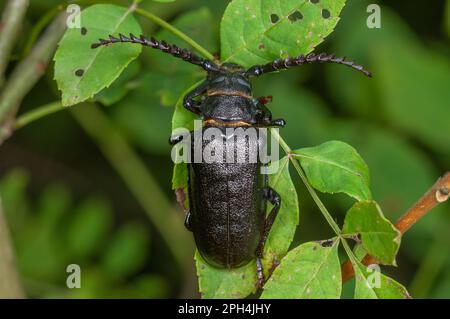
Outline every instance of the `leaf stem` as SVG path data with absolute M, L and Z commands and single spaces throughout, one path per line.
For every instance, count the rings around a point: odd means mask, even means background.
M 37 23 L 35 23 L 31 31 L 23 50 L 22 56 L 24 57 L 29 54 L 38 37 L 42 31 L 51 21 L 62 9 L 62 5 L 58 5 L 47 12 L 39 19 Z
M 205 57 L 210 60 L 215 60 L 214 56 L 194 40 L 183 32 L 157 16 L 148 11 L 141 8 L 136 8 L 135 12 L 140 15 L 150 20 L 163 28 L 164 28 L 171 32 L 176 36 L 183 40 L 191 46 Z
M 52 56 L 55 49 L 66 28 L 65 22 L 67 14 L 63 12 L 56 17 L 46 30 L 34 47 L 31 52 L 13 71 L 8 81 L 0 95 L 0 127 L 10 112 L 18 108 L 23 98 L 30 90 L 44 73 L 48 62 Z
M 55 101 L 35 108 L 32 110 L 24 114 L 19 116 L 15 124 L 15 130 L 21 129 L 23 127 L 41 118 L 59 111 L 63 110 L 64 108 L 61 103 L 61 101 Z
M 297 160 L 292 156 L 292 151 L 287 144 L 279 134 L 277 130 L 272 129 L 271 132 L 280 144 L 283 149 L 291 161 L 302 181 L 305 185 L 308 191 L 321 212 L 325 219 L 326 219 L 330 226 L 338 237 L 341 237 L 341 230 L 323 203 L 320 199 L 316 192 L 309 183 L 306 176 Z
M 0 298 L 24 298 L 24 294 L 17 269 L 15 261 L 14 251 L 7 225 L 6 217 L 3 208 L 2 202 L 0 197 Z

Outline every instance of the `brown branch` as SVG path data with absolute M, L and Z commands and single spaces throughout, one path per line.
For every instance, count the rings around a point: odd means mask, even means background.
M 0 200 L 0 298 L 24 298 L 24 293 L 20 282 L 18 273 L 16 269 L 14 251 L 12 244 L 10 240 L 10 236 L 7 225 L 6 218 L 3 211 L 2 207 L 1 198 Z
M 1 18 L 0 25 L 0 87 L 2 87 L 4 80 L 4 73 L 9 61 L 9 57 L 11 52 L 18 37 L 20 30 L 22 26 L 22 21 L 25 15 L 27 8 L 29 4 L 29 0 L 9 0 L 6 4 Z
M 66 29 L 66 19 L 67 15 L 64 11 L 50 24 L 34 47 L 32 51 L 13 71 L 2 91 L 0 97 L 0 128 L 3 126 L 5 121 L 10 114 L 14 114 L 21 102 L 23 98 L 32 88 L 45 72 L 47 65 L 53 54 L 58 43 Z
M 447 172 L 445 175 L 438 179 L 436 183 L 427 191 L 419 201 L 415 204 L 399 219 L 395 225 L 402 235 L 407 231 L 419 220 L 437 205 L 446 201 L 450 195 L 450 172 Z M 342 281 L 346 282 L 354 276 L 354 270 L 351 261 L 346 261 L 342 266 Z M 373 256 L 367 255 L 363 258 L 362 263 L 365 265 L 375 264 L 379 263 Z

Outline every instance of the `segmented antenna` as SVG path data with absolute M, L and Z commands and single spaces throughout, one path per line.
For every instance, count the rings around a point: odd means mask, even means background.
M 164 41 L 159 41 L 152 37 L 148 39 L 142 35 L 138 37 L 130 33 L 129 37 L 124 36 L 123 34 L 119 34 L 118 38 L 111 35 L 110 34 L 108 39 L 99 39 L 99 43 L 93 43 L 90 47 L 94 49 L 102 46 L 106 46 L 115 43 L 133 43 L 151 47 L 162 51 L 170 54 L 175 57 L 179 58 L 192 64 L 200 66 L 207 71 L 216 71 L 219 69 L 215 63 L 207 59 L 202 58 L 193 53 L 189 50 L 180 48 L 175 45 L 169 44 Z
M 357 64 L 353 61 L 347 61 L 345 57 L 337 57 L 333 54 L 329 55 L 325 53 L 317 54 L 312 53 L 308 55 L 301 55 L 297 57 L 289 57 L 285 59 L 278 59 L 270 63 L 263 65 L 256 65 L 249 68 L 246 73 L 250 76 L 259 76 L 266 73 L 274 72 L 285 69 L 306 64 L 318 62 L 321 63 L 335 63 L 344 65 L 352 68 L 363 73 L 364 74 L 369 77 L 372 77 L 372 74 L 368 71 L 361 65 Z

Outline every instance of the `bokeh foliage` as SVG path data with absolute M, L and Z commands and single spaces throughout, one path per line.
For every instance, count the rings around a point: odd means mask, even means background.
M 444 11 L 443 1 L 430 4 L 428 9 L 413 16 L 406 14 L 408 2 L 402 1 L 395 5 L 382 1 L 382 29 L 372 30 L 365 27 L 367 1 L 349 1 L 342 12 L 341 19 L 334 32 L 318 49 L 348 56 L 367 66 L 375 74 L 371 82 L 339 66 L 307 66 L 300 70 L 271 75 L 254 81 L 256 95 L 274 95 L 274 100 L 270 107 L 276 117 L 285 117 L 289 124 L 280 132 L 290 145 L 308 147 L 330 140 L 342 140 L 354 146 L 366 161 L 371 171 L 372 197 L 378 202 L 389 219 L 394 221 L 420 196 L 450 164 L 450 142 L 448 133 L 450 65 L 448 60 L 450 15 Z M 19 132 L 0 149 L 1 194 L 4 200 L 17 250 L 22 252 L 18 259 L 21 272 L 29 281 L 25 283 L 27 291 L 38 297 L 55 296 L 65 297 L 80 296 L 94 297 L 125 296 L 157 297 L 178 296 L 188 280 L 178 276 L 179 269 L 164 250 L 165 246 L 159 238 L 135 223 L 133 218 L 144 216 L 113 171 L 82 133 L 68 114 L 58 114 L 42 120 Z M 171 116 L 177 97 L 203 75 L 196 69 L 149 50 L 142 53 L 135 71 L 123 79 L 127 89 L 116 96 L 96 96 L 99 102 L 109 106 L 106 111 L 132 144 L 137 148 L 169 197 L 174 201 L 174 196 L 170 190 L 171 163 L 167 141 L 171 126 Z M 447 249 L 450 239 L 446 230 L 449 226 L 448 205 L 437 208 L 402 239 L 402 249 L 398 258 L 399 269 L 386 268 L 387 272 L 406 284 L 414 297 L 450 297 Z M 183 1 L 167 4 L 143 2 L 142 6 L 167 19 L 214 53 L 218 50 L 218 23 L 227 1 Z M 331 237 L 316 209 L 301 186 L 297 185 L 303 224 L 295 239 L 295 245 L 313 239 Z M 46 76 L 28 96 L 24 104 L 25 110 L 59 98 L 50 67 Z M 80 292 L 65 289 L 65 266 L 75 258 L 86 262 L 87 283 Z M 33 1 L 25 27 L 31 29 L 40 15 L 62 1 Z M 178 39 L 153 25 L 142 21 L 143 32 L 183 45 Z M 53 170 L 56 165 L 64 178 L 64 183 L 43 190 L 39 182 L 27 186 L 27 175 L 45 184 L 60 180 Z M 344 213 L 348 206 L 348 199 L 325 197 L 333 211 Z M 81 190 L 69 176 L 73 173 L 89 180 L 89 194 Z M 421 15 L 433 22 L 426 30 L 416 24 Z M 24 155 L 25 150 L 40 160 L 36 162 Z M 63 228 L 54 228 L 62 220 L 66 221 Z M 24 167 L 25 171 L 12 171 L 18 165 Z M 70 201 L 73 187 L 76 204 Z M 149 248 L 149 232 L 153 250 Z M 111 273 L 122 274 L 117 279 Z M 19 55 L 22 46 L 16 48 Z

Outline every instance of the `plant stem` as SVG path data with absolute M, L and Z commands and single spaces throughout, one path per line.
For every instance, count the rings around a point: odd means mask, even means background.
M 424 196 L 405 213 L 397 222 L 395 226 L 398 228 L 402 235 L 433 208 L 440 203 L 444 202 L 449 198 L 450 190 L 450 172 L 447 172 L 443 177 L 439 178 L 435 184 L 426 192 Z M 342 274 L 343 282 L 345 282 L 354 276 L 354 271 L 351 262 L 347 261 L 342 266 Z M 379 262 L 373 257 L 367 254 L 361 262 L 365 265 L 375 264 Z
M 0 298 L 23 298 L 25 297 L 19 278 L 16 266 L 13 246 L 11 242 L 6 220 L 1 199 L 0 200 Z
M 162 19 L 155 15 L 141 8 L 136 8 L 135 12 L 140 15 L 150 20 L 163 28 L 164 28 L 171 32 L 178 37 L 183 40 L 191 46 L 205 57 L 210 60 L 215 60 L 214 56 L 194 40 L 183 32 Z
M 130 191 L 145 211 L 166 242 L 170 250 L 177 261 L 181 266 L 185 266 L 187 262 L 191 259 L 194 249 L 193 243 L 190 235 L 183 227 L 182 215 L 173 207 L 162 192 L 154 178 L 120 132 L 96 104 L 86 104 L 81 107 L 71 110 L 74 117 L 85 131 L 96 143 L 106 158 L 121 177 Z
M 4 79 L 4 73 L 9 61 L 9 57 L 16 41 L 18 38 L 19 33 L 22 26 L 22 21 L 25 15 L 27 8 L 29 4 L 29 0 L 8 0 L 4 9 L 0 23 L 0 87 L 4 86 L 3 85 Z
M 306 176 L 298 162 L 295 158 L 295 155 L 287 144 L 282 138 L 279 134 L 277 130 L 272 129 L 271 132 L 280 144 L 283 149 L 286 153 L 293 165 L 305 186 L 324 217 L 327 221 L 337 236 L 341 237 L 341 232 L 340 228 L 335 221 L 323 203 L 320 199 L 316 192 L 311 186 L 308 181 Z
M 55 49 L 66 28 L 66 12 L 59 14 L 46 30 L 37 43 L 28 57 L 23 60 L 14 70 L 4 89 L 0 95 L 0 127 L 3 123 L 9 113 L 13 110 L 18 108 L 23 98 L 35 84 L 44 73 L 48 62 L 52 56 Z
M 41 118 L 59 111 L 64 110 L 64 108 L 61 103 L 61 101 L 56 101 L 51 103 L 40 106 L 18 117 L 15 123 L 15 131 Z
M 47 26 L 58 13 L 63 9 L 63 5 L 58 5 L 44 14 L 38 21 L 39 22 L 35 23 L 30 33 L 24 48 L 22 55 L 24 58 L 27 54 L 28 55 L 43 29 Z

